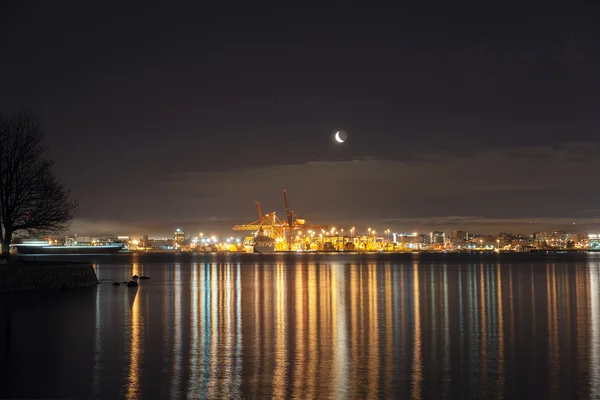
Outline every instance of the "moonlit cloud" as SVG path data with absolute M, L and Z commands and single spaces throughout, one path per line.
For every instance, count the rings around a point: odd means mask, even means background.
M 585 211 L 597 209 L 597 199 L 600 195 L 600 181 L 593 178 L 600 169 L 600 158 L 596 157 L 600 146 L 589 143 L 578 143 L 557 147 L 517 147 L 505 150 L 493 150 L 462 156 L 426 155 L 400 161 L 364 159 L 330 162 L 323 161 L 284 165 L 267 165 L 255 168 L 163 174 L 151 177 L 152 182 L 137 181 L 135 187 L 124 187 L 112 204 L 126 220 L 139 227 L 138 220 L 163 221 L 167 225 L 182 221 L 204 221 L 227 231 L 227 225 L 248 222 L 256 218 L 255 200 L 261 201 L 264 212 L 274 210 L 283 215 L 283 189 L 287 189 L 291 207 L 300 215 L 316 223 L 355 224 L 359 221 L 372 221 L 399 226 L 451 226 L 459 229 L 462 224 L 475 228 L 496 230 L 503 226 L 512 226 L 531 231 L 539 228 L 572 223 L 588 227 L 598 223 L 595 212 Z M 153 196 L 153 191 L 168 195 L 168 202 L 161 196 Z M 79 217 L 90 220 L 85 209 Z M 453 215 L 480 216 L 476 217 L 448 217 Z M 166 225 L 163 230 L 170 233 L 172 227 Z M 126 228 L 128 222 L 120 224 Z

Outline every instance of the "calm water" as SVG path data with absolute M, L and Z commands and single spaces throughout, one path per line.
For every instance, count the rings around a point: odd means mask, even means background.
M 0 397 L 51 398 L 157 399 L 239 397 L 363 398 L 367 397 L 426 398 L 600 398 L 600 257 L 591 255 L 423 256 L 402 255 L 390 256 L 367 255 L 165 256 L 112 256 L 95 259 L 98 278 L 106 282 L 94 288 L 39 295 L 33 294 L 0 297 L 3 310 L 0 335 Z M 138 289 L 112 286 L 110 280 L 122 281 L 134 274 L 151 276 Z M 6 315 L 10 314 L 10 328 L 6 328 Z

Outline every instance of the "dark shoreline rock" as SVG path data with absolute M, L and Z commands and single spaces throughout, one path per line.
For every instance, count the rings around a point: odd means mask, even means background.
M 6 292 L 38 291 L 43 290 L 65 290 L 95 285 L 99 284 L 92 263 L 47 262 L 17 262 L 5 264 L 0 266 L 0 293 Z

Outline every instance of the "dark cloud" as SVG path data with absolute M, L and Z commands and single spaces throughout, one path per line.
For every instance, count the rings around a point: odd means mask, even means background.
M 238 222 L 231 220 L 211 218 L 195 220 L 139 220 L 131 221 L 88 219 L 76 218 L 67 233 L 83 236 L 89 235 L 126 236 L 130 236 L 135 238 L 147 235 L 151 238 L 172 238 L 175 229 L 181 229 L 188 234 L 198 236 L 201 232 L 208 236 L 214 234 L 238 237 L 244 236 L 246 234 L 233 232 L 230 228 Z
M 211 172 L 165 173 L 138 179 L 135 185 L 126 185 L 109 202 L 125 222 L 114 224 L 121 229 L 149 230 L 166 235 L 176 226 L 183 224 L 195 230 L 207 225 L 226 233 L 230 225 L 247 222 L 256 218 L 254 201 L 261 201 L 264 212 L 274 210 L 284 216 L 283 189 L 287 189 L 291 206 L 298 214 L 314 223 L 355 225 L 360 224 L 386 224 L 395 229 L 406 228 L 446 227 L 493 230 L 510 226 L 528 231 L 576 223 L 578 227 L 596 225 L 596 200 L 600 192 L 600 182 L 592 178 L 600 168 L 600 160 L 596 156 L 600 146 L 592 143 L 574 143 L 561 146 L 516 147 L 512 149 L 484 151 L 463 156 L 415 156 L 404 161 L 366 159 L 337 162 L 308 162 L 300 164 L 276 165 Z M 110 219 L 108 213 L 99 217 L 90 206 L 95 202 L 83 192 L 82 209 L 79 216 L 88 221 Z M 196 221 L 198 228 L 194 228 L 186 221 Z M 105 222 L 102 229 L 108 228 L 111 223 Z M 78 222 L 79 229 L 84 229 L 84 224 Z M 161 221 L 146 224 L 140 221 Z M 107 202 L 104 196 L 99 202 Z

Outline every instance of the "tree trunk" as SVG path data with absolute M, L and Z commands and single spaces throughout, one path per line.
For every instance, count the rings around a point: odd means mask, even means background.
M 0 258 L 8 260 L 9 256 L 10 249 L 10 245 L 12 238 L 12 232 L 7 230 L 6 230 L 2 239 L 2 253 L 0 257 Z

